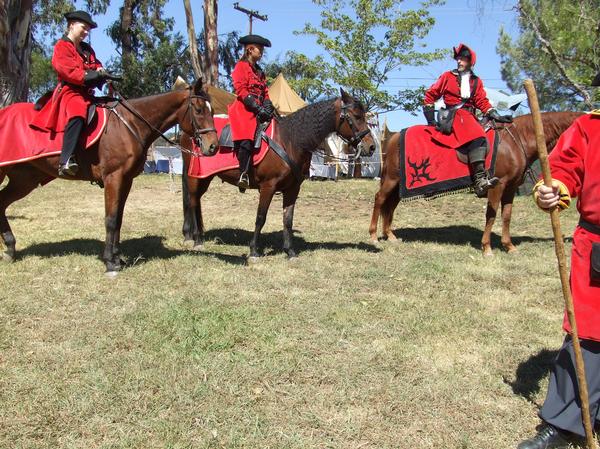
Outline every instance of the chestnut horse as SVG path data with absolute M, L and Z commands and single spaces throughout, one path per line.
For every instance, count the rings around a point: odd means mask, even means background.
M 149 146 L 164 132 L 177 124 L 185 131 L 194 136 L 198 146 L 207 155 L 214 154 L 218 142 L 208 95 L 202 87 L 202 81 L 198 80 L 193 87 L 121 102 L 110 112 L 106 128 L 97 143 L 90 148 L 76 151 L 79 169 L 76 176 L 69 176 L 64 179 L 92 181 L 104 186 L 106 242 L 103 257 L 108 275 L 113 276 L 123 268 L 119 255 L 120 232 L 125 203 L 131 188 L 133 179 L 142 172 Z M 0 230 L 6 249 L 3 255 L 4 260 L 13 261 L 16 255 L 16 241 L 6 216 L 6 210 L 9 205 L 27 195 L 37 187 L 56 178 L 59 158 L 55 155 L 0 168 L 0 183 L 5 176 L 10 180 L 0 192 Z
M 259 239 L 273 195 L 278 191 L 283 193 L 283 248 L 289 258 L 297 257 L 292 242 L 292 230 L 294 209 L 301 185 L 309 170 L 313 150 L 317 149 L 327 135 L 335 132 L 353 146 L 359 148 L 364 155 L 372 154 L 375 148 L 375 143 L 366 122 L 365 111 L 361 103 L 341 89 L 341 97 L 311 104 L 288 116 L 280 119 L 275 129 L 274 141 L 278 143 L 295 166 L 295 170 L 278 155 L 271 148 L 261 162 L 250 171 L 250 188 L 259 189 L 260 193 L 254 233 L 250 243 L 249 260 L 255 260 L 259 255 Z M 202 250 L 204 229 L 201 207 L 201 197 L 207 190 L 214 176 L 200 179 L 187 176 L 191 155 L 184 154 L 183 204 L 184 214 L 183 234 L 186 242 L 191 242 L 195 250 Z M 236 185 L 240 175 L 238 168 L 221 172 L 216 175 L 224 181 Z M 191 142 L 188 136 L 182 134 L 181 145 L 186 148 L 190 148 Z
M 500 178 L 500 183 L 488 192 L 485 228 L 481 243 L 484 255 L 488 256 L 492 255 L 491 238 L 492 229 L 500 203 L 502 207 L 502 233 L 501 242 L 506 251 L 511 252 L 517 251 L 510 237 L 510 224 L 513 202 L 517 189 L 522 183 L 529 167 L 538 157 L 532 119 L 530 114 L 516 117 L 513 123 L 497 129 L 499 143 L 494 175 Z M 371 242 L 378 242 L 377 227 L 380 214 L 382 218 L 382 229 L 384 237 L 391 241 L 397 241 L 391 227 L 394 212 L 400 200 L 399 193 L 399 152 L 398 145 L 399 133 L 394 133 L 386 143 L 380 188 L 376 195 L 369 231 Z M 581 113 L 575 112 L 547 112 L 542 114 L 547 148 L 553 148 L 559 137 Z M 440 149 L 440 151 L 452 151 L 450 150 Z

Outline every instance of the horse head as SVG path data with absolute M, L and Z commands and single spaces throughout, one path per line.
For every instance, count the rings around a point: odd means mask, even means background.
M 361 102 L 345 91 L 340 87 L 341 96 L 336 101 L 336 128 L 338 135 L 348 142 L 348 144 L 358 150 L 362 156 L 371 156 L 376 148 L 374 139 L 367 123 L 365 109 Z
M 178 78 L 175 87 L 178 91 L 181 87 L 188 92 L 186 99 L 186 105 L 183 107 L 178 115 L 178 122 L 182 130 L 187 134 L 191 136 L 195 144 L 202 152 L 205 156 L 212 156 L 218 151 L 218 138 L 213 119 L 213 113 L 208 92 L 201 78 L 196 81 L 193 86 L 190 86 L 182 80 Z

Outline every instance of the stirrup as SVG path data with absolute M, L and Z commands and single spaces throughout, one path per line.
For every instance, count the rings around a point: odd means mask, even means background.
M 249 178 L 247 173 L 246 172 L 242 172 L 239 179 L 238 183 L 238 187 L 241 193 L 244 193 L 247 188 L 249 188 Z
M 74 176 L 77 174 L 79 167 L 77 163 L 73 158 L 69 158 L 69 160 L 64 164 L 60 164 L 58 170 L 58 175 L 61 176 L 67 175 L 70 176 Z

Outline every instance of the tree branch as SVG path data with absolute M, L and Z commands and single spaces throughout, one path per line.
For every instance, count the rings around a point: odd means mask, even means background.
M 565 67 L 551 44 L 543 35 L 541 31 L 531 16 L 527 12 L 522 0 L 520 0 L 517 8 L 522 17 L 529 23 L 537 39 L 542 45 L 561 74 L 568 84 L 572 86 L 574 90 L 580 94 L 583 98 L 584 102 L 588 108 L 592 109 L 593 107 L 589 92 L 586 91 L 583 86 L 578 83 L 568 75 Z

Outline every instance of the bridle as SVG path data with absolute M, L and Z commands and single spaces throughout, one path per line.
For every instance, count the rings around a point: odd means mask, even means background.
M 186 113 L 184 117 L 189 113 L 192 127 L 193 137 L 195 143 L 198 147 L 202 148 L 202 135 L 212 132 L 218 132 L 214 127 L 205 128 L 201 128 L 196 119 L 195 115 L 193 114 L 192 107 L 193 107 L 192 102 L 193 99 L 200 99 L 206 102 L 208 108 L 211 113 L 209 99 L 205 95 L 201 95 L 191 94 L 191 89 L 193 88 L 189 87 L 190 93 L 188 97 L 187 108 Z
M 362 131 L 359 131 L 354 119 L 348 111 L 350 104 L 345 104 L 342 99 L 340 109 L 340 114 L 338 122 L 338 125 L 336 129 L 336 133 L 343 141 L 356 149 L 358 154 L 359 149 L 358 147 L 361 142 L 363 138 L 371 132 L 368 128 Z M 341 134 L 341 128 L 345 122 L 347 123 L 353 135 L 350 139 Z

